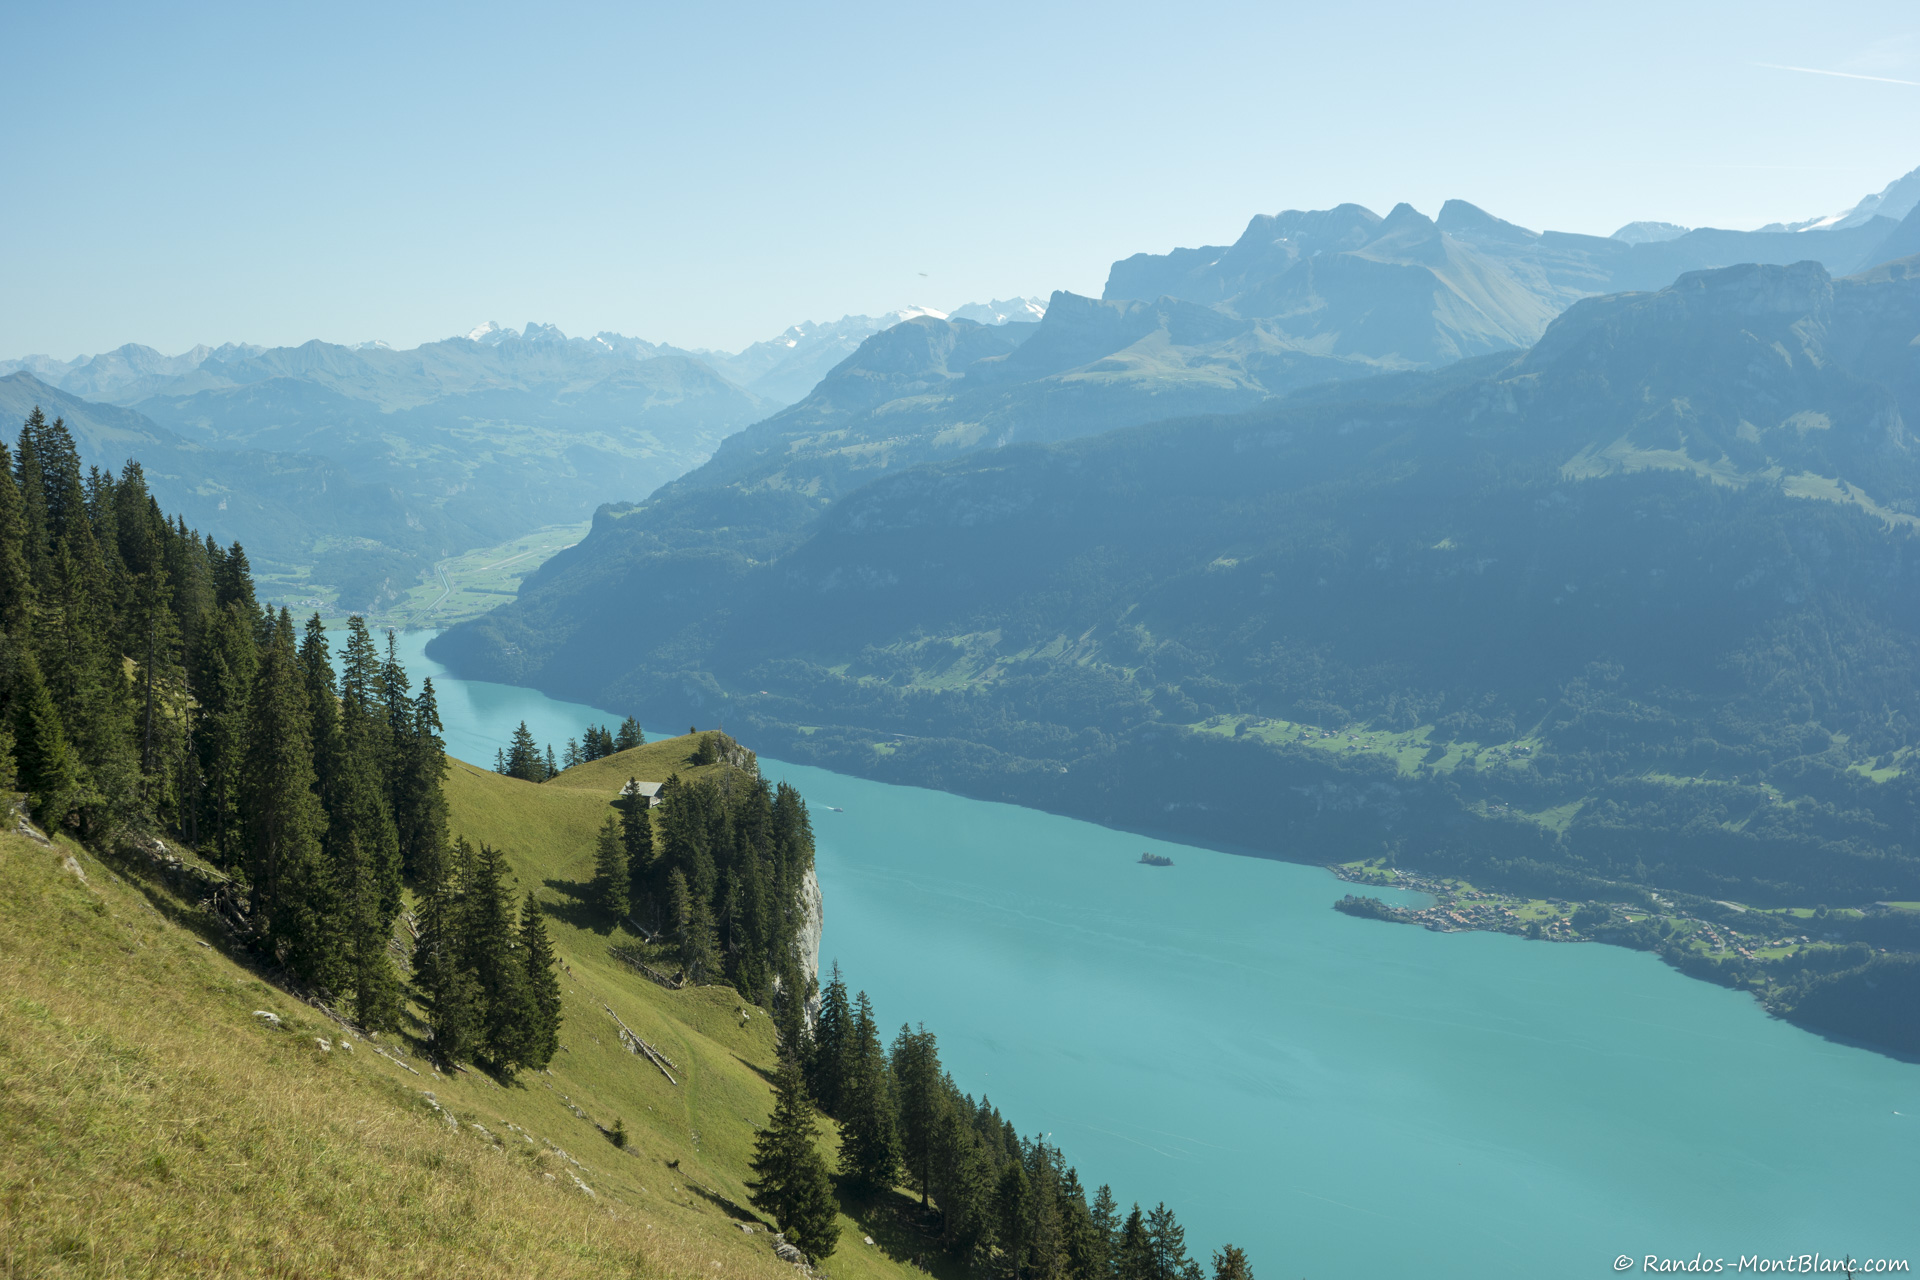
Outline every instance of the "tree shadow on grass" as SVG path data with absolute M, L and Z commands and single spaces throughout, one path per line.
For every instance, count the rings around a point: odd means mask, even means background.
M 850 1240 L 843 1234 L 839 1249 L 877 1249 L 895 1262 L 912 1265 L 942 1280 L 967 1280 L 971 1273 L 963 1260 L 942 1250 L 939 1243 L 939 1217 L 937 1211 L 923 1210 L 917 1197 L 896 1188 L 876 1195 L 836 1185 L 840 1211 L 857 1224 L 863 1234 L 874 1239 L 870 1247 L 858 1234 Z
M 691 1192 L 719 1208 L 729 1216 L 739 1221 L 752 1222 L 765 1227 L 769 1225 L 752 1208 L 743 1206 L 714 1190 L 691 1182 L 684 1182 L 683 1185 Z
M 770 1086 L 776 1084 L 776 1073 L 745 1059 L 736 1053 L 732 1055 L 740 1064 L 757 1075 Z
M 605 936 L 616 932 L 617 924 L 592 899 L 591 884 L 548 878 L 542 883 L 561 897 L 560 901 L 540 904 L 546 913 L 573 927 Z

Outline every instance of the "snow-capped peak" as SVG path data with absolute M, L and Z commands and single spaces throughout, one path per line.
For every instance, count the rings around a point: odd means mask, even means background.
M 1037 297 L 1016 298 L 1010 299 L 996 299 L 987 303 L 967 303 L 950 313 L 949 319 L 964 319 L 987 325 L 999 325 L 1009 323 L 1030 323 L 1040 321 L 1046 314 L 1048 299 Z
M 1823 216 L 1787 223 L 1772 223 L 1757 230 L 1780 232 L 1800 232 L 1832 229 L 1839 230 L 1865 225 L 1875 217 L 1884 217 L 1897 222 L 1903 220 L 1920 202 L 1920 169 L 1916 169 L 1895 180 L 1879 192 L 1866 196 L 1849 209 Z

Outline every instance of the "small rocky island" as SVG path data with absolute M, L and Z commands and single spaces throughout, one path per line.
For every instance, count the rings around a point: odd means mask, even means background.
M 1144 851 L 1139 858 L 1139 864 L 1161 867 L 1172 866 L 1174 861 L 1169 857 Z

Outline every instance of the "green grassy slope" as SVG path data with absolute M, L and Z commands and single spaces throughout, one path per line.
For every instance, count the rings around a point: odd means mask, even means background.
M 667 991 L 608 955 L 610 942 L 637 943 L 581 909 L 574 887 L 589 874 L 591 840 L 619 778 L 707 773 L 684 766 L 695 743 L 686 737 L 639 749 L 538 787 L 452 761 L 447 789 L 456 833 L 504 848 L 520 886 L 547 904 L 565 1001 L 561 1051 L 548 1069 L 503 1085 L 478 1071 L 439 1075 L 408 1035 L 362 1038 L 230 959 L 198 910 L 127 866 L 108 867 L 79 850 L 0 835 L 0 1035 L 0 1276 L 136 1275 L 782 1276 L 763 1221 L 746 1204 L 753 1131 L 769 1112 L 775 1036 L 770 1020 L 723 987 Z M 893 1235 L 846 1219 L 829 1271 L 839 1280 L 899 1276 L 907 1248 L 886 1249 Z M 646 1059 L 626 1051 L 611 1011 L 674 1063 L 674 1084 Z M 604 1133 L 619 1120 L 629 1137 L 622 1151 Z M 59 868 L 71 853 L 87 882 Z M 257 1008 L 280 1016 L 279 1029 L 252 1015 Z

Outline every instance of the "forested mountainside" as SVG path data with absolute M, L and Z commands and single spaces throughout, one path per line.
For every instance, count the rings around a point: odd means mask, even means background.
M 1691 273 L 1666 290 L 1579 302 L 1527 353 L 1429 374 L 1341 384 L 1245 415 L 1180 420 L 1047 446 L 1014 446 L 908 470 L 842 496 L 789 548 L 763 562 L 717 550 L 690 557 L 626 535 L 612 512 L 501 611 L 442 636 L 434 651 L 471 672 L 661 716 L 720 710 L 786 756 L 1316 861 L 1387 846 L 1409 862 L 1575 888 L 1623 885 L 1755 902 L 1863 904 L 1920 897 L 1920 835 L 1911 746 L 1919 709 L 1919 462 L 1905 425 L 1920 408 L 1920 262 L 1835 281 L 1815 263 Z

